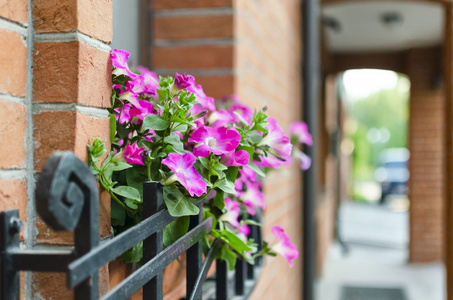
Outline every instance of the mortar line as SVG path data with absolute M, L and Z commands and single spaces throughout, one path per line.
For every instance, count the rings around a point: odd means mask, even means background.
M 13 31 L 20 34 L 24 36 L 27 36 L 28 32 L 27 33 L 27 28 L 23 26 L 16 22 L 2 18 L 0 16 L 0 28 L 8 30 Z
M 0 170 L 0 179 L 26 179 L 27 175 L 27 170 L 25 169 L 2 169 L 4 170 Z
M 197 70 L 193 69 L 173 69 L 168 68 L 164 69 L 154 69 L 153 71 L 160 75 L 167 76 L 165 75 L 170 75 L 174 76 L 175 72 L 184 72 L 191 75 L 196 76 L 226 76 L 231 75 L 235 76 L 239 74 L 238 70 L 234 68 L 230 68 L 208 69 L 201 69 Z
M 9 102 L 20 104 L 26 105 L 26 98 L 24 97 L 13 96 L 6 94 L 0 93 L 0 101 Z
M 36 216 L 34 198 L 35 183 L 34 176 L 34 162 L 33 119 L 32 109 L 33 95 L 33 58 L 34 36 L 33 18 L 32 14 L 33 0 L 28 0 L 28 15 L 27 13 L 28 22 L 26 44 L 27 44 L 26 83 L 26 87 L 25 104 L 27 108 L 27 122 L 25 139 L 26 151 L 26 175 L 27 197 L 27 206 L 26 210 L 27 218 L 27 222 L 25 230 L 25 248 L 32 248 L 35 237 L 35 226 Z M 25 299 L 32 299 L 32 285 L 33 283 L 32 272 L 25 272 Z
M 229 7 L 226 7 L 222 8 L 214 8 L 192 9 L 180 9 L 154 10 L 153 12 L 153 16 L 155 17 L 182 16 L 189 16 L 212 15 L 229 15 L 234 13 L 234 12 L 233 8 Z
M 99 108 L 87 106 L 82 105 L 74 103 L 33 103 L 33 114 L 36 114 L 44 112 L 70 112 L 74 111 L 96 118 L 106 118 L 109 114 L 107 110 L 103 108 Z
M 194 46 L 205 46 L 207 45 L 212 46 L 216 46 L 235 45 L 235 40 L 232 38 L 213 38 L 209 39 L 186 40 L 155 40 L 153 46 L 158 47 L 173 47 Z
M 53 33 L 39 33 L 35 35 L 35 41 L 40 42 L 69 42 L 80 41 L 86 44 L 96 48 L 105 52 L 110 52 L 110 47 L 105 43 L 99 40 L 82 33 L 78 31 L 69 31 L 71 32 Z

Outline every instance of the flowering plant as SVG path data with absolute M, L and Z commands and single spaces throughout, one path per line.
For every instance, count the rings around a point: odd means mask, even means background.
M 292 152 L 299 158 L 303 153 L 295 148 L 275 119 L 266 115 L 266 108 L 253 111 L 242 103 L 234 95 L 215 104 L 213 98 L 206 96 L 201 86 L 195 84 L 195 78 L 189 75 L 176 73 L 175 77 L 160 77 L 143 67 L 137 67 L 137 73 L 132 71 L 127 63 L 129 52 L 114 49 L 111 53 L 113 68 L 112 106 L 110 110 L 112 151 L 99 167 L 98 160 L 106 151 L 105 145 L 98 139 L 88 146 L 90 167 L 100 183 L 111 194 L 111 218 L 115 233 L 121 232 L 142 221 L 143 181 L 159 181 L 163 186 L 164 203 L 170 214 L 179 218 L 164 228 L 164 244 L 168 246 L 188 231 L 189 216 L 199 214 L 199 207 L 193 203 L 200 200 L 207 200 L 202 209 L 205 218 L 213 217 L 213 227 L 209 238 L 204 239 L 208 248 L 216 238 L 223 241 L 219 257 L 227 262 L 231 270 L 238 256 L 252 263 L 256 255 L 280 253 L 290 263 L 300 254 L 281 227 L 275 225 L 271 230 L 279 242 L 270 248 L 265 241 L 262 250 L 258 252 L 256 243 L 247 237 L 250 231 L 248 225 L 260 225 L 248 217 L 255 215 L 258 209 L 266 209 L 259 176 L 265 176 L 265 171 L 289 164 Z M 303 122 L 297 122 L 291 128 L 293 143 L 310 143 L 311 136 Z M 142 255 L 142 244 L 138 244 L 122 255 L 125 262 L 140 262 Z M 304 155 L 302 166 L 307 169 L 309 158 Z

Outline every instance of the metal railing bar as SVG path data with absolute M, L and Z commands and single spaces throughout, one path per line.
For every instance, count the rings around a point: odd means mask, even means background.
M 208 274 L 210 268 L 217 254 L 221 248 L 222 244 L 223 243 L 218 240 L 216 240 L 209 251 L 202 265 L 201 270 L 196 280 L 192 294 L 189 299 L 189 300 L 193 300 L 200 296 L 200 295 L 202 291 L 203 282 L 205 281 Z
M 90 274 L 114 259 L 138 243 L 151 235 L 176 219 L 175 217 L 170 216 L 167 210 L 162 210 L 151 217 L 144 220 L 140 223 L 94 249 L 82 257 L 69 264 L 68 269 L 68 287 L 72 288 L 83 280 L 87 278 Z
M 217 259 L 216 262 L 216 299 L 219 300 L 227 300 L 228 298 L 228 290 L 229 284 L 228 275 L 228 271 L 226 262 L 219 259 Z
M 193 245 L 209 233 L 212 227 L 212 218 L 209 218 L 190 231 L 184 236 L 158 254 L 158 255 L 140 268 L 130 276 L 128 277 L 103 297 L 102 300 L 121 300 L 126 299 L 144 285 L 157 274 L 157 272 L 163 269 Z
M 77 258 L 74 252 L 69 250 L 58 250 L 50 251 L 46 250 L 16 249 L 14 250 L 10 250 L 8 254 L 13 268 L 18 271 L 28 271 L 51 272 L 66 272 L 68 264 Z

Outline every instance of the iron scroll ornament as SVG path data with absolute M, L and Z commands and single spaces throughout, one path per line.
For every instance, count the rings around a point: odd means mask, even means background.
M 84 163 L 72 152 L 67 151 L 65 152 L 55 152 L 47 161 L 38 180 L 36 192 L 36 209 L 38 213 L 51 228 L 62 231 L 70 231 L 74 230 L 74 253 L 76 258 L 81 257 L 97 247 L 99 243 L 99 195 L 96 180 L 88 166 Z M 74 289 L 74 293 L 75 299 L 98 299 L 99 276 L 98 271 L 94 272 Z
M 70 231 L 74 230 L 79 222 L 83 208 L 86 206 L 94 210 L 93 213 L 98 212 L 98 208 L 99 196 L 96 181 L 88 166 L 79 159 L 70 151 L 64 152 L 55 152 L 47 161 L 39 177 L 36 190 L 36 209 L 38 213 L 52 229 L 62 231 Z

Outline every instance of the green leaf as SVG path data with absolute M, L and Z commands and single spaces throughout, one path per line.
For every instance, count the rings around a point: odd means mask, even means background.
M 130 208 L 136 210 L 138 209 L 138 206 L 136 201 L 134 200 L 129 199 L 125 199 L 124 203 Z
M 116 131 L 116 118 L 114 114 L 109 114 L 110 122 L 110 141 L 113 141 L 115 139 Z
M 256 173 L 260 176 L 263 177 L 265 177 L 265 175 L 261 169 L 252 162 L 251 161 L 248 165 L 248 167 L 252 169 Z
M 223 210 L 225 206 L 225 202 L 224 198 L 225 198 L 223 190 L 216 190 L 217 193 L 216 194 L 214 198 L 214 202 L 213 202 L 215 206 L 221 210 Z
M 165 142 L 172 145 L 175 150 L 183 151 L 184 147 L 183 143 L 181 142 L 181 138 L 175 133 L 172 132 L 170 135 L 164 138 L 164 142 Z
M 198 157 L 199 160 L 204 167 L 209 170 L 210 168 L 209 163 L 209 159 L 208 159 L 204 157 Z
M 251 251 L 252 249 L 238 237 L 233 233 L 227 230 L 223 230 L 221 233 L 222 237 L 225 238 L 225 239 L 230 246 L 239 253 L 241 253 L 244 251 Z
M 190 218 L 188 216 L 184 216 L 177 219 L 171 223 L 164 227 L 163 234 L 163 241 L 164 245 L 168 247 L 188 232 Z
M 133 166 L 124 161 L 119 161 L 115 162 L 111 162 L 107 168 L 113 171 L 120 171 L 133 167 Z
M 241 145 L 237 147 L 235 151 L 244 150 L 248 152 L 250 156 L 251 159 L 253 157 L 253 155 L 255 148 L 251 146 Z
M 134 200 L 137 202 L 142 202 L 139 191 L 135 188 L 130 186 L 119 186 L 112 189 L 114 193 L 115 193 L 128 199 Z
M 167 121 L 162 119 L 159 115 L 151 114 L 149 115 L 148 115 L 144 118 L 141 130 L 142 133 L 146 130 L 151 129 L 158 131 L 164 130 L 167 129 L 170 123 Z
M 229 167 L 228 170 L 229 179 L 233 182 L 235 182 L 238 174 L 239 167 Z
M 231 271 L 235 269 L 234 268 L 236 263 L 236 256 L 232 250 L 230 249 L 225 245 L 221 248 L 220 254 L 220 258 L 226 262 L 229 270 Z
M 130 129 L 126 128 L 126 126 L 121 124 L 118 124 L 117 127 L 117 132 L 120 138 L 120 139 L 124 139 L 127 138 L 130 132 Z
M 142 166 L 137 166 L 137 165 L 132 168 L 127 169 L 126 172 L 126 177 L 127 185 L 133 187 L 139 191 L 141 196 L 142 194 L 143 196 L 143 183 L 148 180 L 147 170 L 146 167 Z
M 253 220 L 248 219 L 248 221 L 247 219 L 244 223 L 248 225 L 251 225 L 260 226 L 261 228 L 262 224 Z
M 239 117 L 240 121 L 247 127 L 249 126 L 249 124 L 239 113 L 235 111 L 234 114 Z
M 199 212 L 199 208 L 183 195 L 179 190 L 166 186 L 164 189 L 164 201 L 170 214 L 175 217 L 191 215 L 197 215 Z
M 140 242 L 131 249 L 122 254 L 122 257 L 125 263 L 137 263 L 141 261 L 143 254 L 143 242 Z
M 234 194 L 236 193 L 235 187 L 234 183 L 226 179 L 222 179 L 222 180 L 217 181 L 214 186 L 217 187 L 227 193 Z
M 124 208 L 114 201 L 112 199 L 111 204 L 111 225 L 114 226 L 124 226 L 125 223 L 126 213 Z
M 257 144 L 264 138 L 256 131 L 251 131 L 250 133 L 249 131 L 248 138 L 252 144 Z
M 212 226 L 211 230 L 216 228 L 217 224 L 217 219 L 214 214 L 210 212 L 208 208 L 203 208 L 203 220 L 205 220 L 211 217 L 212 217 Z

